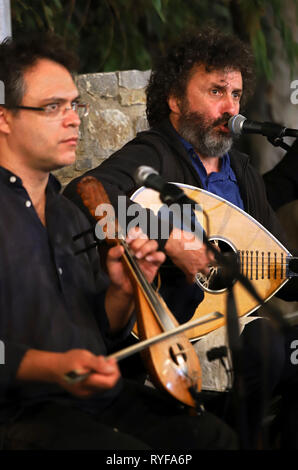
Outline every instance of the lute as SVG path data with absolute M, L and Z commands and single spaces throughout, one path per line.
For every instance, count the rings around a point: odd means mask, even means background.
M 222 252 L 232 251 L 237 254 L 240 271 L 248 278 L 264 301 L 268 301 L 290 278 L 298 275 L 290 269 L 290 263 L 297 259 L 265 228 L 257 221 L 244 211 L 224 199 L 205 190 L 182 184 L 174 183 L 182 188 L 186 195 L 200 206 L 202 210 L 198 217 L 210 241 L 216 244 Z M 212 267 L 208 276 L 196 274 L 196 281 L 204 292 L 204 300 L 198 305 L 193 318 L 197 318 L 213 311 L 218 311 L 224 315 L 222 319 L 215 320 L 207 324 L 201 325 L 190 330 L 186 333 L 190 340 L 194 340 L 225 324 L 227 297 L 228 293 L 227 288 L 220 279 L 217 267 Z M 261 306 L 239 282 L 235 281 L 233 289 L 239 316 L 249 315 Z M 159 198 L 159 193 L 151 189 L 141 187 L 130 197 L 133 201 L 157 214 L 163 205 Z

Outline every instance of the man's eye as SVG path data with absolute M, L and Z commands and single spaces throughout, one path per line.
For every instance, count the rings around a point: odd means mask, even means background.
M 212 89 L 211 92 L 213 95 L 217 95 L 221 92 L 217 89 Z
M 52 103 L 45 106 L 45 108 L 46 112 L 48 113 L 52 113 L 58 111 L 60 106 L 59 105 L 58 103 Z

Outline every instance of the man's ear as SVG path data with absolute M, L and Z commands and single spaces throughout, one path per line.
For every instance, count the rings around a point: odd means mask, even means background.
M 0 132 L 1 132 L 5 134 L 9 134 L 10 132 L 10 124 L 8 116 L 8 112 L 7 109 L 0 105 Z
M 180 101 L 176 96 L 172 95 L 170 95 L 168 99 L 168 105 L 172 113 L 176 114 L 180 114 Z

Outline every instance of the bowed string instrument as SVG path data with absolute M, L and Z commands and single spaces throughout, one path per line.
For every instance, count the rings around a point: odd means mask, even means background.
M 84 204 L 88 209 L 92 216 L 96 219 L 105 235 L 105 240 L 110 244 L 120 244 L 124 249 L 122 261 L 130 277 L 134 292 L 134 298 L 140 349 L 145 346 L 141 353 L 152 382 L 156 387 L 167 392 L 177 400 L 191 407 L 197 407 L 196 397 L 201 390 L 201 369 L 199 359 L 187 336 L 179 331 L 184 325 L 179 326 L 177 321 L 161 297 L 147 280 L 139 266 L 124 236 L 115 217 L 113 221 L 114 225 L 113 234 L 116 238 L 109 238 L 107 225 L 103 225 L 107 218 L 105 214 L 95 215 L 102 211 L 95 211 L 100 204 L 110 204 L 109 199 L 101 183 L 92 176 L 86 176 L 78 183 L 77 190 Z M 163 337 L 162 341 L 154 343 L 154 338 Z M 216 312 L 210 316 L 219 314 Z M 146 347 L 147 343 L 152 345 Z

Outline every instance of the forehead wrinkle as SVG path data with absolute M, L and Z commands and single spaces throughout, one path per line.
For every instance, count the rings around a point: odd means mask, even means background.
M 231 84 L 227 81 L 223 79 L 220 79 L 219 82 L 214 82 L 209 85 L 212 87 L 216 87 L 220 89 L 224 89 L 228 88 Z M 242 92 L 242 88 L 236 87 L 232 89 L 234 90 L 232 91 L 241 92 Z M 222 84 L 220 83 L 223 82 Z

